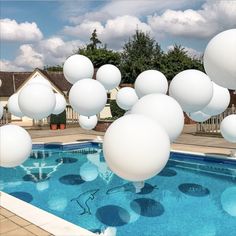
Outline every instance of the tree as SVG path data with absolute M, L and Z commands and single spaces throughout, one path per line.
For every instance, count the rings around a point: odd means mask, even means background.
M 44 66 L 44 70 L 52 72 L 56 72 L 63 71 L 63 67 L 59 65 L 55 66 Z
M 87 45 L 87 49 L 91 49 L 92 50 L 97 49 L 97 44 L 101 44 L 101 42 L 98 38 L 97 35 L 96 30 L 95 28 L 90 38 L 91 43 Z
M 204 71 L 204 69 L 200 59 L 194 58 L 190 58 L 192 57 L 188 56 L 187 52 L 183 46 L 179 45 L 174 45 L 173 49 L 169 50 L 166 54 L 164 54 L 162 58 L 161 63 L 160 71 L 165 74 L 168 80 L 172 80 L 175 75 L 184 70 L 191 69 L 196 69 L 202 71 Z
M 138 75 L 145 70 L 152 69 L 160 69 L 160 65 L 161 59 L 163 53 L 158 43 L 156 43 L 154 39 L 150 37 L 150 35 L 141 31 L 136 30 L 135 34 L 130 38 L 128 42 L 124 45 L 122 54 L 121 55 L 121 63 L 120 68 L 122 73 L 123 79 L 122 81 L 126 83 L 133 83 Z
M 102 45 L 102 42 L 98 39 L 96 31 L 96 29 L 95 29 L 92 34 L 90 38 L 90 43 L 85 46 L 87 47 L 80 48 L 75 52 L 82 55 L 83 55 L 89 58 L 93 63 L 95 68 L 97 68 L 105 64 L 112 64 L 116 66 L 119 66 L 120 62 L 120 55 L 119 53 L 112 50 L 107 49 L 106 45 Z M 98 47 L 98 44 L 101 44 L 101 47 Z

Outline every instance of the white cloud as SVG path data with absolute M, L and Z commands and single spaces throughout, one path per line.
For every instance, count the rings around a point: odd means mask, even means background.
M 94 29 L 97 29 L 97 34 L 101 41 L 106 44 L 111 48 L 116 49 L 120 49 L 123 44 L 130 36 L 134 34 L 136 29 L 142 30 L 142 31 L 151 33 L 152 31 L 151 27 L 145 23 L 140 21 L 137 17 L 126 15 L 125 16 L 117 17 L 113 19 L 107 20 L 104 25 L 97 21 L 85 21 L 80 24 L 76 26 L 66 26 L 64 29 L 64 33 L 80 38 L 88 41 L 90 36 Z
M 202 5 L 202 9 L 198 10 L 194 10 L 190 9 L 182 11 L 167 10 L 161 15 L 149 16 L 148 21 L 152 29 L 156 32 L 164 32 L 176 36 L 181 36 L 199 38 L 206 38 L 212 36 L 217 33 L 223 30 L 231 28 L 236 27 L 236 1 L 208 1 Z
M 37 68 L 35 67 L 42 68 L 43 66 L 43 55 L 35 50 L 33 47 L 34 46 L 29 44 L 25 44 L 20 46 L 19 53 L 14 62 L 17 66 L 20 66 L 26 68 Z
M 26 70 L 22 67 L 20 67 L 16 65 L 11 61 L 7 60 L 0 60 L 0 65 L 1 71 L 9 71 L 13 72 L 18 71 L 23 71 Z
M 75 36 L 81 39 L 81 40 L 88 41 L 89 38 L 94 29 L 96 29 L 98 34 L 101 35 L 101 34 L 104 30 L 104 28 L 102 24 L 98 21 L 90 21 L 86 20 L 81 23 L 81 24 L 74 26 L 65 26 L 63 30 L 63 31 L 65 34 Z
M 43 34 L 42 33 L 35 22 L 29 23 L 30 22 L 18 23 L 14 20 L 12 20 L 7 18 L 5 19 L 1 19 L 0 22 L 0 26 L 1 30 L 0 39 L 4 41 L 37 41 L 43 38 Z
M 25 44 L 21 45 L 18 51 L 17 55 L 15 59 L 11 61 L 7 60 L 0 60 L 0 67 L 2 71 L 24 71 L 31 70 L 35 68 L 42 68 L 47 65 L 51 66 L 54 65 L 61 65 L 65 61 L 68 56 L 72 55 L 77 48 L 82 45 L 81 41 L 77 40 L 64 42 L 60 37 L 50 37 L 52 38 L 45 39 L 33 44 Z
M 84 44 L 79 40 L 74 40 L 65 42 L 59 37 L 51 37 L 51 38 L 44 40 L 40 41 L 37 45 L 37 50 L 44 55 L 43 61 L 44 65 L 61 65 L 65 60 L 68 56 L 72 55 L 73 52 L 79 47 Z
M 63 1 L 62 4 L 61 9 L 65 18 L 69 20 L 69 22 L 76 24 L 80 24 L 83 20 L 104 22 L 110 19 L 120 16 L 127 15 L 131 15 L 139 17 L 149 15 L 167 8 L 180 9 L 187 6 L 193 4 L 188 0 L 164 0 L 166 1 L 160 0 L 137 0 L 139 1 L 125 0 L 120 1 L 114 0 L 106 1 L 99 7 L 94 7 L 94 2 L 92 1 L 83 2 L 79 1 Z

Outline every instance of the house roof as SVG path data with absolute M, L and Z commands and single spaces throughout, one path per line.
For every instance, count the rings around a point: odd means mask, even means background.
M 2 85 L 0 88 L 0 97 L 9 97 L 22 85 L 32 74 L 33 73 L 38 70 L 39 71 L 50 81 L 59 89 L 60 89 L 62 93 L 64 92 L 68 92 L 72 86 L 72 84 L 71 84 L 66 80 L 62 71 L 58 72 L 53 72 L 40 69 L 36 68 L 34 71 L 30 72 L 8 72 L 0 71 L 0 78 L 2 81 Z M 95 74 L 96 76 L 97 69 L 95 68 L 93 79 L 95 79 Z
M 50 81 L 58 88 L 63 92 L 65 91 L 69 91 L 72 85 L 66 80 L 63 74 L 63 72 L 50 72 L 39 69 L 37 69 L 31 72 L 6 72 L 0 71 L 0 78 L 2 82 L 2 86 L 0 88 L 0 96 L 3 97 L 10 97 L 22 84 L 29 78 L 31 74 L 38 70 Z
M 2 86 L 0 88 L 0 96 L 4 97 L 8 97 L 12 95 L 24 82 L 30 75 L 33 72 L 4 72 L 0 71 L 0 78 L 2 82 Z

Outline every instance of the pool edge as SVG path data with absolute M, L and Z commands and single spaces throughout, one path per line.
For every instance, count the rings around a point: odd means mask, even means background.
M 88 230 L 63 219 L 57 216 L 28 203 L 23 201 L 4 192 L 0 190 L 0 206 L 10 211 L 26 220 L 39 227 L 54 235 L 61 236 L 69 236 L 73 235 L 80 236 L 95 236 L 98 235 Z

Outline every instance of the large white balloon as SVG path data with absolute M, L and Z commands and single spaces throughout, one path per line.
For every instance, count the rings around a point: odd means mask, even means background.
M 30 136 L 27 131 L 20 127 L 15 125 L 5 125 L 1 127 L 0 128 L 0 132 L 1 136 L 0 141 L 0 166 L 3 167 L 15 167 L 23 163 L 30 155 L 32 148 L 32 142 Z
M 82 55 L 71 55 L 65 62 L 63 68 L 63 72 L 66 79 L 72 84 L 73 84 L 82 79 L 88 78 L 92 78 L 94 73 L 94 68 L 92 63 L 89 58 L 86 57 Z
M 230 142 L 235 143 L 236 143 L 236 114 L 232 114 L 224 118 L 222 122 L 221 121 L 220 129 L 221 133 L 224 138 L 225 139 Z
M 8 111 L 13 115 L 18 117 L 22 117 L 25 115 L 21 112 L 18 102 L 18 95 L 17 93 L 12 95 L 11 95 L 8 101 L 7 108 L 8 106 Z
M 187 113 L 188 117 L 192 120 L 198 122 L 203 122 L 209 119 L 211 116 L 206 114 L 201 111 L 196 111 L 198 112 Z
M 221 200 L 222 208 L 230 215 L 234 217 L 236 217 L 236 188 L 235 186 L 231 186 L 233 187 L 230 187 L 225 190 L 224 191 L 221 196 Z
M 236 29 L 231 29 L 220 33 L 213 38 L 208 44 L 205 50 L 204 57 L 204 67 L 206 72 L 213 81 L 219 85 L 229 89 L 236 89 L 236 33 Z
M 71 105 L 73 109 L 81 115 L 86 116 L 92 116 L 97 114 L 101 112 L 104 107 L 105 107 L 107 99 L 107 94 L 105 88 L 98 81 L 91 79 L 84 79 L 75 83 L 72 87 L 69 93 L 69 100 Z
M 3 107 L 1 103 L 0 104 L 0 120 L 2 118 L 3 114 Z
M 61 113 L 65 110 L 66 106 L 66 101 L 63 95 L 56 93 L 55 96 L 56 100 L 56 104 L 52 113 L 55 114 L 59 114 Z
M 213 87 L 213 94 L 212 98 L 205 108 L 204 106 L 204 108 L 201 111 L 206 114 L 213 116 L 220 114 L 226 110 L 230 102 L 230 95 L 229 90 L 216 84 L 213 82 L 212 81 Z
M 94 129 L 97 124 L 97 122 L 98 120 L 96 115 L 92 116 L 89 117 L 80 115 L 79 118 L 79 124 L 82 128 L 86 130 L 90 130 Z
M 110 64 L 106 64 L 106 65 L 101 66 L 98 70 L 96 74 L 96 79 L 104 86 L 106 90 L 110 90 L 115 88 L 120 84 L 121 80 L 121 73 L 119 69 L 115 66 Z
M 87 162 L 83 164 L 80 168 L 80 174 L 81 178 L 85 181 L 91 181 L 95 180 L 98 176 L 98 171 L 97 167 L 93 164 L 89 162 Z
M 120 89 L 117 94 L 116 98 L 116 102 L 118 106 L 122 109 L 126 110 L 130 110 L 134 104 L 138 101 L 138 97 L 134 89 L 129 87 L 125 87 L 125 88 Z
M 159 93 L 166 94 L 166 93 L 168 89 L 168 82 L 164 74 L 156 70 L 147 70 L 143 72 L 137 77 L 137 78 L 135 82 L 135 90 L 139 98 L 140 98 L 146 95 L 154 93 Z
M 24 115 L 37 120 L 48 117 L 53 111 L 55 106 L 56 102 L 55 94 L 53 93 L 52 89 L 47 86 L 40 84 L 29 84 L 23 88 L 19 93 L 18 102 L 20 109 Z
M 169 92 L 170 96 L 176 99 L 179 103 L 184 111 L 188 113 L 192 112 L 199 111 L 205 107 L 210 101 L 212 97 L 213 93 L 213 88 L 212 83 L 209 77 L 201 71 L 190 69 L 191 70 L 186 70 L 179 73 L 173 78 L 170 84 Z
M 171 141 L 172 142 L 178 138 L 182 131 L 184 126 L 184 115 L 181 107 L 176 100 L 175 100 L 171 97 L 164 94 L 150 94 L 143 97 L 132 107 L 131 112 L 133 114 L 140 114 L 145 115 L 153 119 L 165 129 Z
M 105 133 L 103 147 L 105 159 L 110 169 L 116 174 L 122 178 L 132 181 L 142 181 L 151 178 L 160 172 L 164 167 L 169 159 L 170 147 L 170 143 L 169 138 L 165 130 L 153 120 L 143 115 L 132 114 L 130 115 L 124 116 L 118 119 L 111 124 Z

